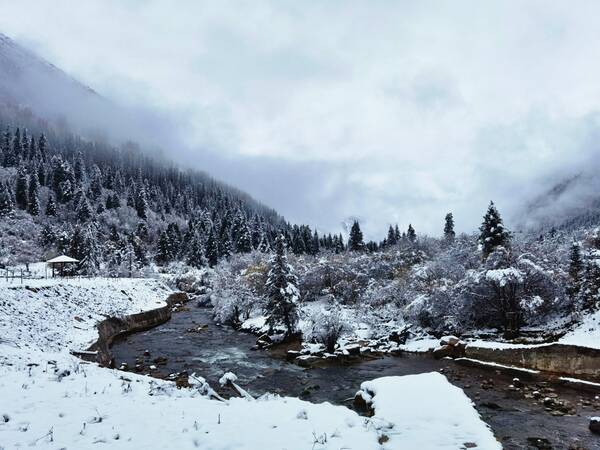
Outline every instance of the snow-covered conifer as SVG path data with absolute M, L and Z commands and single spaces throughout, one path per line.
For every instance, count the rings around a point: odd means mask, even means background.
M 297 304 L 299 300 L 298 280 L 294 274 L 292 268 L 287 259 L 285 238 L 280 234 L 275 240 L 275 251 L 269 262 L 269 270 L 266 284 L 267 298 L 266 310 L 267 318 L 267 322 L 272 332 L 278 325 L 283 325 L 288 335 L 292 334 L 295 330 L 298 321 Z

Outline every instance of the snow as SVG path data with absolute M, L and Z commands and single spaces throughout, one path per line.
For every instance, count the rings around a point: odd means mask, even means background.
M 0 339 L 22 347 L 57 351 L 62 349 L 84 350 L 97 339 L 96 324 L 108 316 L 119 317 L 163 306 L 170 290 L 161 282 L 153 279 L 83 279 L 52 279 L 28 280 L 23 285 L 0 281 Z
M 159 281 L 151 279 L 91 279 L 53 280 L 27 280 L 27 286 L 0 285 L 0 448 L 61 448 L 92 449 L 103 443 L 112 449 L 165 448 L 219 450 L 252 450 L 256 449 L 319 450 L 344 448 L 362 450 L 419 448 L 426 449 L 460 448 L 464 442 L 477 442 L 480 449 L 496 449 L 491 432 L 479 418 L 468 398 L 441 375 L 435 374 L 377 379 L 362 385 L 374 392 L 375 418 L 366 418 L 343 406 L 335 406 L 328 403 L 314 404 L 298 399 L 267 394 L 255 400 L 241 389 L 242 398 L 221 399 L 199 374 L 190 375 L 190 388 L 178 389 L 173 382 L 104 368 L 84 362 L 68 353 L 73 349 L 84 349 L 97 338 L 95 324 L 108 316 L 126 315 L 163 306 L 170 290 Z M 235 375 L 227 372 L 220 381 L 235 385 Z M 382 446 L 377 442 L 383 432 L 391 439 Z
M 565 381 L 569 383 L 576 384 L 581 384 L 587 386 L 589 386 L 600 389 L 600 383 L 590 382 L 592 381 L 583 380 L 575 378 L 567 377 L 559 377 L 559 380 Z
M 41 365 L 30 370 L 24 365 L 0 367 L 0 391 L 3 398 L 0 413 L 9 418 L 8 422 L 0 421 L 1 445 L 5 448 L 70 448 L 83 449 L 98 448 L 97 444 L 104 444 L 113 449 L 164 449 L 168 448 L 217 450 L 232 449 L 246 450 L 263 449 L 337 449 L 341 447 L 370 450 L 378 448 L 375 433 L 364 426 L 364 420 L 353 411 L 328 404 L 315 405 L 296 399 L 267 396 L 255 402 L 234 398 L 226 403 L 207 399 L 194 389 L 178 389 L 171 383 L 127 373 L 127 379 L 119 372 L 66 360 L 60 360 L 60 368 L 68 367 L 72 372 L 59 381 L 51 366 L 46 366 L 44 355 L 38 354 Z M 325 444 L 313 446 L 317 437 L 327 440 Z M 298 419 L 300 412 L 304 412 L 305 419 Z
M 383 447 L 391 449 L 417 449 L 421 450 L 440 449 L 463 449 L 466 443 L 476 444 L 479 450 L 502 449 L 491 431 L 481 420 L 471 401 L 461 389 L 451 385 L 442 374 L 433 372 L 425 374 L 396 377 L 385 377 L 361 383 L 362 398 L 372 403 L 376 413 L 372 419 L 375 427 L 381 435 L 387 436 L 391 440 Z
M 600 311 L 587 315 L 583 318 L 580 324 L 573 330 L 569 332 L 559 339 L 559 342 L 563 344 L 577 345 L 579 346 L 600 349 Z
M 515 349 L 534 348 L 552 345 L 551 343 L 537 344 L 519 344 L 504 342 L 492 341 L 477 339 L 475 340 L 466 340 L 467 346 L 484 348 L 491 349 L 496 349 L 500 350 L 505 349 Z
M 495 282 L 501 287 L 505 286 L 508 282 L 513 282 L 522 283 L 524 275 L 520 270 L 510 267 L 510 268 L 489 270 L 486 271 L 485 276 L 487 280 Z
M 470 358 L 463 357 L 461 358 L 456 358 L 455 361 L 466 361 L 475 363 L 479 365 L 484 366 L 492 367 L 502 369 L 508 369 L 513 371 L 517 371 L 529 374 L 539 374 L 541 371 L 516 366 L 506 365 L 498 363 L 486 361 L 479 360 Z
M 399 349 L 404 351 L 418 353 L 422 353 L 431 351 L 439 346 L 440 339 L 434 338 L 420 338 L 418 339 L 410 340 L 403 344 L 398 346 Z

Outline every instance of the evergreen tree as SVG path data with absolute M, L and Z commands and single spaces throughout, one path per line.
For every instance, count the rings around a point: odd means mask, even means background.
M 251 233 L 246 223 L 243 223 L 239 231 L 236 244 L 237 251 L 241 253 L 247 253 L 253 250 L 252 242 L 252 238 Z
M 579 305 L 583 310 L 590 311 L 596 311 L 600 305 L 600 250 L 592 249 L 586 258 L 585 267 L 581 281 L 578 295 Z
M 144 184 L 140 174 L 140 178 L 139 176 L 135 196 L 135 207 L 138 217 L 142 219 L 147 219 L 147 215 L 148 205 L 146 192 Z
M 444 238 L 447 243 L 453 243 L 455 238 L 454 223 L 453 215 L 450 211 L 449 213 L 447 213 L 445 217 L 444 234 Z
M 392 246 L 396 244 L 397 242 L 396 238 L 396 234 L 394 228 L 390 225 L 388 230 L 388 234 L 386 239 L 386 243 L 387 245 Z
M 79 222 L 84 223 L 88 221 L 92 218 L 93 213 L 90 205 L 86 197 L 84 195 L 79 202 L 79 206 L 77 210 L 77 218 Z
M 315 256 L 320 253 L 320 241 L 319 236 L 316 230 L 315 230 L 312 238 L 311 253 L 314 257 Z
M 343 238 L 341 234 L 334 236 L 334 250 L 337 255 L 345 250 Z
M 84 184 L 86 180 L 86 170 L 82 152 L 80 150 L 76 157 L 74 165 L 74 173 L 75 181 L 79 184 Z
M 219 253 L 218 243 L 213 232 L 213 229 L 211 228 L 207 239 L 206 248 L 206 255 L 207 261 L 210 267 L 216 266 L 218 261 Z
M 93 201 L 97 201 L 102 195 L 102 173 L 99 167 L 95 164 L 93 165 L 90 177 L 91 178 L 89 190 L 90 190 L 91 197 Z
M 360 251 L 364 249 L 363 235 L 359 225 L 358 221 L 354 221 L 352 226 L 350 232 L 348 247 L 350 251 Z
M 158 245 L 158 251 L 156 257 L 156 262 L 163 265 L 169 263 L 171 260 L 171 254 L 168 234 L 166 231 L 162 231 L 159 236 Z
M 483 223 L 480 227 L 480 232 L 479 241 L 484 259 L 497 247 L 500 246 L 508 247 L 510 237 L 510 233 L 504 228 L 501 217 L 493 202 L 491 202 L 483 219 Z
M 46 206 L 45 215 L 48 216 L 52 216 L 52 217 L 56 216 L 57 212 L 56 204 L 52 196 L 49 196 L 48 201 Z
M 4 167 L 14 167 L 19 165 L 21 153 L 22 153 L 20 131 L 17 127 L 17 129 L 14 136 L 12 142 L 12 149 L 5 153 L 4 160 Z
M 17 206 L 21 209 L 27 209 L 28 201 L 28 176 L 26 171 L 24 167 L 20 167 L 18 171 L 15 189 L 15 198 Z
M 9 216 L 13 213 L 14 209 L 14 205 L 12 199 L 11 193 L 6 185 L 0 181 L 0 216 L 5 217 Z
M 266 308 L 267 320 L 271 334 L 277 325 L 283 325 L 288 336 L 294 332 L 298 322 L 297 303 L 299 299 L 299 291 L 297 287 L 297 279 L 292 269 L 287 260 L 285 238 L 280 234 L 275 241 L 275 252 L 269 263 L 269 270 L 266 284 L 267 300 Z
M 197 233 L 193 233 L 193 235 L 189 247 L 187 262 L 190 266 L 197 268 L 203 267 L 205 265 L 203 249 L 202 241 L 200 237 Z
M 265 254 L 270 252 L 271 250 L 268 239 L 264 235 L 258 247 L 258 251 Z
M 569 267 L 569 271 L 570 281 L 567 290 L 568 294 L 572 297 L 576 296 L 580 292 L 581 279 L 583 272 L 583 261 L 581 253 L 581 248 L 578 242 L 574 242 L 571 246 L 570 258 Z
M 28 197 L 28 211 L 31 215 L 35 216 L 39 215 L 41 210 L 39 198 L 38 189 L 39 184 L 38 183 L 37 176 L 33 175 L 30 178 Z
M 409 224 L 406 234 L 406 238 L 410 241 L 409 242 L 413 243 L 415 242 L 417 238 L 415 230 L 412 225 L 413 224 Z
M 2 142 L 0 148 L 1 149 L 0 153 L 3 159 L 1 160 L 3 167 L 8 167 L 14 165 L 14 163 L 11 158 L 12 158 L 11 139 L 11 134 L 8 128 L 3 134 Z
M 41 161 L 45 162 L 47 159 L 47 140 L 44 134 L 43 133 L 40 137 L 38 145 L 38 151 L 40 155 Z

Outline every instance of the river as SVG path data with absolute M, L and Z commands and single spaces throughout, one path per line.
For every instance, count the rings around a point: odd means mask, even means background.
M 174 313 L 170 321 L 153 329 L 128 336 L 114 343 L 112 351 L 118 365 L 124 362 L 133 368 L 137 361 L 143 360 L 144 373 L 159 376 L 182 371 L 195 372 L 205 378 L 214 388 L 218 388 L 218 379 L 229 370 L 238 376 L 238 384 L 256 396 L 269 392 L 299 397 L 312 402 L 329 402 L 351 406 L 351 400 L 363 381 L 383 376 L 415 374 L 442 370 L 452 383 L 462 388 L 473 401 L 484 421 L 488 423 L 506 450 L 546 448 L 571 450 L 600 449 L 600 438 L 588 430 L 589 416 L 600 416 L 600 400 L 592 394 L 557 385 L 530 386 L 531 390 L 545 389 L 576 407 L 576 415 L 554 416 L 538 402 L 508 390 L 512 378 L 493 370 L 460 366 L 449 360 L 439 361 L 425 355 L 408 355 L 383 358 L 346 365 L 336 364 L 325 367 L 305 369 L 273 355 L 268 351 L 252 350 L 257 337 L 212 322 L 210 309 L 191 306 L 186 310 Z M 156 370 L 149 369 L 156 357 L 167 357 L 166 364 L 158 365 Z M 534 447 L 532 438 L 545 439 Z M 205 326 L 200 332 L 188 332 L 200 326 Z M 150 356 L 143 356 L 146 350 Z M 546 442 L 552 447 L 545 447 Z

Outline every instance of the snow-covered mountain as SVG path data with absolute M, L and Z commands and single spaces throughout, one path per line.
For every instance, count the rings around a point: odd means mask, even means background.
M 24 108 L 30 111 L 32 116 L 69 129 L 80 134 L 106 137 L 118 142 L 132 139 L 146 146 L 159 146 L 178 145 L 172 132 L 168 132 L 170 122 L 155 112 L 118 104 L 100 94 L 0 32 L 0 105 L 4 108 Z M 106 130 L 110 130 L 109 136 Z
M 574 175 L 566 175 L 553 184 L 550 188 L 535 197 L 525 205 L 521 215 L 522 219 L 519 225 L 526 230 L 534 230 L 547 231 L 554 228 L 568 231 L 600 225 L 600 180 L 594 167 L 590 166 Z

